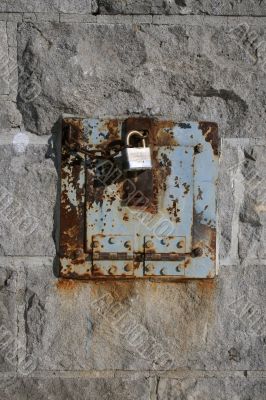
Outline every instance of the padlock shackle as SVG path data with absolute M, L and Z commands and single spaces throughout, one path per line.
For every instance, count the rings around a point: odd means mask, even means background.
M 126 140 L 126 145 L 129 146 L 130 146 L 130 138 L 133 136 L 140 136 L 138 137 L 142 138 L 142 142 L 143 148 L 147 148 L 146 147 L 145 139 L 143 135 L 140 131 L 134 130 L 130 131 L 127 135 Z

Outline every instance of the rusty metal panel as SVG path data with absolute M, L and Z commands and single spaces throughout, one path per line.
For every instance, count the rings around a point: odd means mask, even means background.
M 65 115 L 63 124 L 62 147 L 61 229 L 60 244 L 60 275 L 64 277 L 84 279 L 121 279 L 144 278 L 177 279 L 214 277 L 216 272 L 216 187 L 219 151 L 219 143 L 217 125 L 209 122 L 191 123 L 179 123 L 165 119 L 138 117 L 129 117 L 112 119 L 78 118 Z M 147 143 L 151 150 L 152 162 L 152 170 L 126 171 L 123 157 L 127 134 L 133 130 L 140 130 L 146 133 Z

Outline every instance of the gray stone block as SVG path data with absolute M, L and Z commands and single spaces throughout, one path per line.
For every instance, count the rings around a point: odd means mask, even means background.
M 144 1 L 140 0 L 127 1 L 127 2 L 119 0 L 98 0 L 100 13 L 107 14 L 195 14 L 218 15 L 266 15 L 266 7 L 265 2 L 258 0 L 252 1 L 246 0 L 242 1 L 236 0 L 231 1 L 223 0 L 205 0 L 201 1 L 193 0 L 148 0 Z
M 52 263 L 40 264 L 26 265 L 24 300 L 25 304 L 24 314 L 26 330 L 20 329 L 20 335 L 26 335 L 21 340 L 27 342 L 27 352 L 37 360 L 37 370 L 139 370 L 175 370 L 179 368 L 199 370 L 265 370 L 266 357 L 264 339 L 266 326 L 263 311 L 266 298 L 264 290 L 266 274 L 265 266 L 241 267 L 222 267 L 218 279 L 199 282 L 191 282 L 175 284 L 137 281 L 129 282 L 82 282 L 56 279 L 52 272 Z
M 47 134 L 63 111 L 83 115 L 117 115 L 137 113 L 152 115 L 167 115 L 179 120 L 209 120 L 218 122 L 221 135 L 227 137 L 263 137 L 266 119 L 264 109 L 265 74 L 261 62 L 254 64 L 247 48 L 236 39 L 236 33 L 231 31 L 238 25 L 227 26 L 191 25 L 153 26 L 145 23 L 139 27 L 134 24 L 104 25 L 38 24 L 24 23 L 19 26 L 18 42 L 19 78 L 19 92 L 23 94 L 24 77 L 30 73 L 33 86 L 38 88 L 32 99 L 21 95 L 18 99 L 18 105 L 27 129 L 38 134 Z M 257 28 L 262 38 L 265 30 L 259 24 Z
M 17 319 L 16 306 L 16 286 L 17 274 L 13 269 L 5 265 L 0 262 L 0 372 L 15 371 L 17 366 L 17 328 L 16 323 Z
M 0 12 L 0 21 L 8 21 L 12 22 L 19 21 L 21 22 L 23 19 L 23 17 L 21 13 L 10 13 Z
M 8 46 L 11 47 L 16 47 L 17 45 L 17 37 L 16 39 L 17 33 L 17 22 L 7 22 L 6 27 L 7 25 L 7 32 Z
M 234 181 L 239 179 L 237 167 L 240 162 L 240 158 L 242 153 L 239 149 L 241 142 L 237 145 L 231 144 L 230 139 L 222 141 L 221 150 L 221 161 L 219 167 L 219 175 L 217 189 L 217 202 L 218 224 L 217 240 L 219 253 L 219 263 L 224 264 L 226 259 L 230 259 L 229 263 L 234 264 L 239 262 L 237 250 L 238 246 L 238 241 L 239 211 L 241 198 L 239 198 L 239 191 L 241 188 L 234 186 Z
M 245 186 L 244 199 L 240 209 L 240 221 L 239 244 L 239 257 L 247 262 L 250 259 L 256 259 L 261 258 L 266 259 L 266 178 L 265 174 L 266 162 L 265 158 L 266 146 L 250 146 L 252 145 L 244 147 L 244 157 L 241 166 L 241 170 Z
M 47 13 L 52 12 L 75 13 L 90 13 L 91 9 L 91 0 L 47 0 L 43 1 L 29 0 L 5 0 L 1 2 L 0 12 L 7 12 L 11 13 L 16 12 L 24 12 Z
M 152 15 L 134 15 L 133 18 L 133 23 L 140 24 L 146 23 L 147 24 L 151 24 L 152 22 Z
M 29 377 L 27 378 L 14 380 L 13 382 L 9 382 L 5 388 L 5 382 L 2 383 L 3 388 L 1 391 L 1 400 L 8 400 L 12 399 L 21 400 L 26 400 L 30 394 L 31 400 L 40 400 L 44 399 L 55 400 L 78 399 L 87 400 L 106 400 L 110 399 L 121 400 L 147 400 L 149 397 L 149 381 L 144 378 L 136 380 L 135 379 L 87 378 L 33 378 Z
M 158 384 L 157 395 L 157 400 L 179 400 L 183 399 L 192 400 L 217 400 L 215 399 L 226 400 L 230 399 L 235 400 L 244 400 L 248 399 L 257 400 L 261 400 L 265 399 L 266 383 L 265 379 L 257 379 L 245 378 L 244 376 L 237 378 L 218 378 L 196 379 L 184 379 L 183 381 L 172 379 L 161 379 Z
M 91 0 L 60 0 L 60 12 L 65 13 L 72 13 L 87 14 L 91 12 Z
M 59 22 L 60 17 L 59 14 L 60 13 L 36 13 L 36 15 L 37 21 L 54 22 Z
M 1 202 L 0 211 L 0 255 L 54 255 L 55 249 L 53 238 L 53 217 L 56 195 L 56 184 L 57 176 L 53 161 L 49 157 L 49 149 L 47 138 L 37 141 L 31 134 L 19 132 L 15 134 L 9 134 L 9 138 L 5 140 L 4 135 L 0 136 L 0 150 L 1 154 L 0 161 L 0 189 Z
M 60 22 L 71 23 L 94 23 L 92 22 L 96 23 L 97 21 L 97 17 L 93 15 L 87 14 L 77 14 L 71 13 L 73 14 L 60 14 Z
M 0 48 L 0 95 L 4 95 L 9 93 L 9 64 L 8 45 L 7 38 L 6 23 L 4 22 L 0 22 L 0 35 L 1 39 Z
M 6 12 L 12 13 L 15 12 L 42 12 L 59 11 L 60 4 L 60 0 L 48 0 L 44 1 L 28 0 L 6 0 Z
M 133 16 L 131 15 L 112 15 L 114 16 L 106 15 L 97 15 L 97 23 L 100 24 L 132 24 L 133 18 Z
M 219 234 L 218 232 L 220 264 L 232 264 L 240 262 L 253 263 L 257 259 L 266 259 L 265 246 L 265 212 L 266 208 L 265 199 L 266 190 L 265 173 L 265 139 L 258 146 L 254 140 L 244 140 L 225 139 L 222 144 L 222 149 L 218 190 Z
M 188 352 L 188 365 L 192 368 L 196 369 L 223 370 L 254 370 L 252 369 L 265 370 L 266 356 L 264 341 L 266 330 L 266 321 L 263 309 L 266 298 L 262 288 L 265 284 L 266 274 L 265 265 L 253 265 L 249 265 L 220 267 L 219 275 L 216 281 L 217 285 L 213 291 L 214 297 L 210 297 L 210 301 L 213 305 L 212 312 L 209 319 L 204 328 L 204 324 L 197 330 L 198 336 L 195 341 L 191 340 Z
M 22 120 L 20 112 L 17 109 L 16 104 L 12 101 L 4 99 L 2 100 L 0 96 L 0 132 L 6 131 L 12 128 L 16 128 L 22 125 Z M 16 86 L 12 86 L 13 90 Z

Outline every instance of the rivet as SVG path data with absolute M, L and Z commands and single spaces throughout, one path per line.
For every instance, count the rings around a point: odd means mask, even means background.
M 192 250 L 192 257 L 199 257 L 203 255 L 203 251 L 202 248 L 199 247 Z
M 166 271 L 165 268 L 162 268 L 160 272 L 161 275 L 165 275 Z
M 80 249 L 79 249 L 77 250 L 76 250 L 74 254 L 76 258 L 77 256 L 77 258 L 82 254 L 82 250 Z
M 108 241 L 109 243 L 110 244 L 114 244 L 115 242 L 115 240 L 112 236 L 111 239 L 110 237 Z
M 184 241 L 182 240 L 177 243 L 177 248 L 183 248 L 184 246 Z
M 154 266 L 153 264 L 147 264 L 149 265 L 145 266 L 145 270 L 148 272 L 149 272 L 153 271 L 155 267 Z
M 112 275 L 116 274 L 117 270 L 117 267 L 115 266 L 111 266 L 108 271 L 109 273 L 110 274 Z
M 162 245 L 167 245 L 168 243 L 167 239 L 162 239 L 161 242 Z
M 124 244 L 124 247 L 129 248 L 131 247 L 131 242 L 130 241 L 126 241 Z
M 125 271 L 128 272 L 132 271 L 133 267 L 133 265 L 129 263 L 125 265 L 124 268 Z
M 148 241 L 145 243 L 145 247 L 150 248 L 153 246 L 153 242 L 152 241 Z
M 197 154 L 202 152 L 203 150 L 203 145 L 201 144 L 197 144 L 194 148 L 194 153 Z

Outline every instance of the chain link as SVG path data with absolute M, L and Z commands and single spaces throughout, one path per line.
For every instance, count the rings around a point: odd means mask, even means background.
M 67 146 L 69 150 L 78 152 L 82 153 L 86 155 L 91 159 L 112 159 L 115 157 L 126 148 L 130 147 L 126 145 L 120 140 L 110 143 L 110 145 L 104 148 L 92 150 L 93 149 L 88 148 L 87 144 L 83 142 L 77 141 L 72 138 L 71 139 L 71 144 L 66 141 L 65 140 L 65 145 Z

